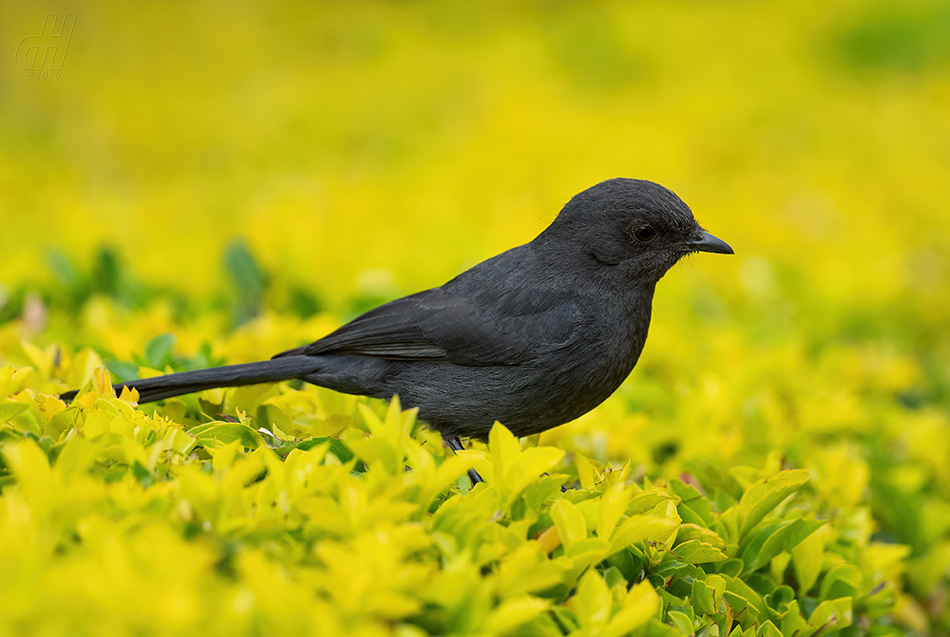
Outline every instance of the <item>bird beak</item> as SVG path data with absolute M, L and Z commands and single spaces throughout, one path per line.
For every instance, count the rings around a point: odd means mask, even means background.
M 704 252 L 726 254 L 734 254 L 734 250 L 725 242 L 701 229 L 698 236 L 682 245 L 689 250 L 696 252 Z

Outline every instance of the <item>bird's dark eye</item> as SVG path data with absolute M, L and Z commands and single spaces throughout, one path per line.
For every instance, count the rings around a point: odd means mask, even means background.
M 650 225 L 643 225 L 635 228 L 633 233 L 636 239 L 641 242 L 649 242 L 656 236 L 656 232 Z

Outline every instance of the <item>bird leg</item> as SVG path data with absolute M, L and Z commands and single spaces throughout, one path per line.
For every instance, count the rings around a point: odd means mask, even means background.
M 457 453 L 464 450 L 464 448 L 458 436 L 454 435 L 443 435 L 443 439 L 447 446 Z M 484 481 L 474 469 L 468 469 L 468 475 L 473 484 L 484 482 Z

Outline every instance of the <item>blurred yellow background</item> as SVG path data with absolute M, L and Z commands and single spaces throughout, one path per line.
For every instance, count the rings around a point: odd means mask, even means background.
M 846 2 L 829 7 L 811 2 L 565 3 L 477 6 L 452 3 L 50 3 L 6 3 L 0 12 L 0 30 L 8 58 L 0 68 L 1 277 L 6 286 L 51 278 L 42 256 L 45 246 L 59 246 L 81 263 L 88 263 L 99 245 L 112 246 L 133 276 L 204 296 L 222 288 L 221 249 L 237 236 L 243 238 L 268 272 L 316 290 L 336 307 L 359 287 L 385 284 L 393 295 L 437 284 L 470 264 L 535 236 L 571 195 L 607 177 L 626 176 L 654 179 L 680 193 L 706 226 L 735 245 L 737 259 L 700 259 L 670 276 L 664 288 L 707 286 L 741 304 L 775 284 L 786 294 L 776 268 L 824 300 L 875 303 L 905 295 L 928 298 L 928 310 L 946 315 L 948 221 L 943 197 L 950 159 L 950 49 L 946 3 Z M 31 80 L 12 55 L 21 37 L 39 34 L 46 12 L 78 14 L 59 80 Z
M 315 339 L 372 304 L 442 283 L 468 266 L 536 236 L 574 193 L 613 176 L 655 180 L 680 194 L 706 228 L 735 247 L 736 257 L 697 255 L 674 269 L 659 286 L 650 340 L 629 382 L 591 415 L 545 434 L 541 440 L 604 462 L 633 460 L 634 476 L 666 477 L 742 463 L 776 469 L 786 463 L 812 470 L 814 489 L 830 510 L 870 511 L 861 532 L 913 547 L 907 578 L 920 615 L 950 627 L 946 590 L 950 565 L 950 224 L 950 5 L 944 1 L 848 0 L 832 3 L 721 1 L 581 3 L 323 2 L 6 2 L 0 10 L 0 268 L 0 362 L 39 370 L 32 386 L 52 392 L 83 378 L 56 378 L 54 360 L 90 345 L 116 370 L 135 372 L 156 336 L 175 334 L 175 354 L 205 363 L 249 361 Z M 47 13 L 77 16 L 60 73 L 53 79 L 32 79 L 22 63 L 22 38 L 40 35 Z

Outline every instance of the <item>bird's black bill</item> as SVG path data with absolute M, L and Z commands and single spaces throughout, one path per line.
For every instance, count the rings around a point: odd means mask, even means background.
M 699 252 L 706 252 L 724 254 L 734 254 L 734 250 L 727 243 L 705 231 L 701 231 L 700 236 L 695 239 L 688 242 L 685 245 L 689 250 Z

